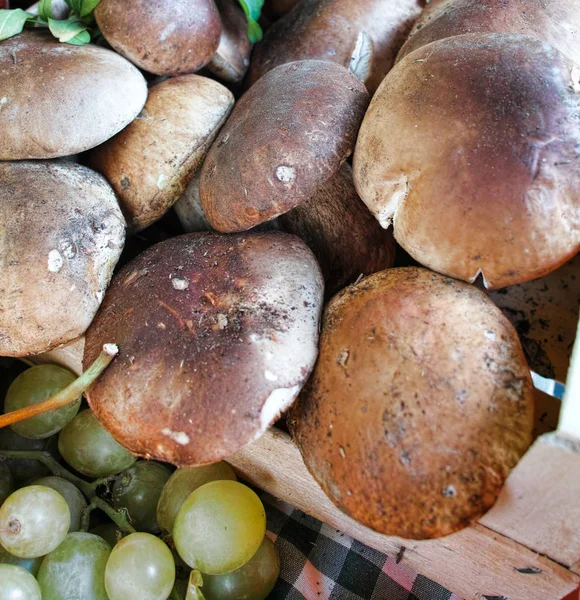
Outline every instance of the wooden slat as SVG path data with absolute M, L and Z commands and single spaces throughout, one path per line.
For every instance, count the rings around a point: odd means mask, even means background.
M 271 429 L 261 438 L 228 460 L 245 479 L 337 529 L 382 552 L 395 556 L 405 546 L 403 561 L 413 569 L 434 580 L 467 600 L 482 599 L 486 596 L 503 596 L 512 600 L 559 600 L 573 591 L 578 584 L 578 577 L 554 562 L 481 525 L 476 525 L 446 538 L 421 542 L 408 541 L 378 534 L 350 519 L 334 506 L 308 472 L 297 448 L 288 435 Z M 519 572 L 517 569 L 540 568 L 540 573 L 532 575 Z

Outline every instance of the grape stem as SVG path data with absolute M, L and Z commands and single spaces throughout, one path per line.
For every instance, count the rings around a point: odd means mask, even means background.
M 63 478 L 77 487 L 89 499 L 89 505 L 84 509 L 81 521 L 85 532 L 88 527 L 90 513 L 95 509 L 99 509 L 109 517 L 123 533 L 130 534 L 136 531 L 129 522 L 126 512 L 116 510 L 105 501 L 97 496 L 97 488 L 110 482 L 115 476 L 101 478 L 92 483 L 87 482 L 72 473 L 60 464 L 56 460 L 49 452 L 43 451 L 0 450 L 0 461 L 8 459 L 26 459 L 37 460 L 46 466 L 53 475 Z
M 88 369 L 71 384 L 50 398 L 43 402 L 25 407 L 5 414 L 0 416 L 0 428 L 2 428 L 32 417 L 63 407 L 76 401 L 90 385 L 94 382 L 117 355 L 119 351 L 118 347 L 114 344 L 105 344 L 100 354 Z

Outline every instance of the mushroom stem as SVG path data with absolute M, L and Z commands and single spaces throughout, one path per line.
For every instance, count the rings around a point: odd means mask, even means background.
M 97 379 L 118 353 L 118 347 L 113 344 L 104 344 L 102 351 L 89 368 L 78 378 L 71 384 L 50 398 L 43 402 L 19 409 L 0 416 L 0 429 L 31 417 L 63 407 L 77 400 L 82 393 Z

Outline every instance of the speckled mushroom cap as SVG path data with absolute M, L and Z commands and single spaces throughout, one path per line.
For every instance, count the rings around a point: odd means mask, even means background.
M 176 75 L 196 72 L 210 61 L 219 44 L 221 29 L 220 16 L 213 0 L 196 0 L 194 4 L 189 0 L 101 0 L 94 13 L 98 25 L 108 43 L 118 52 L 136 65 L 148 72 L 159 75 Z
M 202 168 L 200 194 L 203 209 L 212 227 L 221 232 L 243 231 L 287 212 L 308 198 L 337 171 L 353 150 L 358 130 L 369 100 L 366 90 L 360 81 L 344 67 L 321 61 L 301 61 L 281 66 L 269 72 L 239 100 L 210 150 Z
M 389 73 L 374 97 L 362 124 L 354 157 L 354 178 L 358 194 L 385 227 L 393 221 L 395 238 L 417 261 L 433 270 L 471 282 L 481 275 L 487 288 L 499 288 L 539 277 L 557 268 L 580 250 L 580 163 L 577 158 L 580 145 L 580 68 L 553 48 L 531 36 L 492 34 L 456 36 L 427 45 L 407 56 Z
M 346 289 L 330 302 L 324 315 L 319 358 L 314 373 L 291 413 L 290 427 L 308 468 L 333 502 L 349 516 L 379 532 L 411 539 L 427 539 L 446 535 L 470 524 L 492 506 L 506 477 L 529 446 L 533 424 L 533 386 L 518 338 L 510 323 L 484 294 L 474 287 L 419 268 L 403 268 L 379 272 Z
M 125 223 L 113 191 L 103 177 L 85 167 L 62 161 L 38 162 L 0 162 L 0 356 L 22 356 L 45 352 L 79 337 L 84 333 L 96 313 L 124 245 Z
M 179 199 L 191 178 L 201 165 L 208 149 L 231 110 L 234 103 L 233 94 L 222 85 L 210 79 L 194 75 L 185 75 L 168 79 L 153 86 L 150 90 L 147 102 L 139 117 L 115 137 L 92 151 L 89 156 L 89 164 L 107 178 L 117 194 L 131 230 L 138 231 L 157 221 Z
M 145 103 L 147 96 L 147 86 L 144 78 L 136 68 L 114 52 L 93 45 L 77 46 L 61 43 L 49 34 L 35 31 L 23 33 L 0 43 L 0 160 L 39 159 L 61 157 L 81 152 L 104 142 L 126 126 L 135 118 Z
M 373 55 L 368 72 L 363 78 L 370 92 L 374 92 L 393 65 L 396 55 L 409 32 L 413 23 L 422 10 L 423 0 L 302 0 L 266 32 L 262 41 L 255 46 L 246 82 L 249 87 L 268 71 L 280 65 L 294 61 L 308 59 L 327 60 L 348 68 L 364 33 L 370 42 L 367 51 Z
M 410 34 L 397 57 L 397 61 L 413 51 L 429 43 L 455 35 L 497 33 L 533 35 L 547 42 L 577 63 L 580 63 L 580 3 L 570 0 L 509 0 L 432 0 L 426 7 L 415 23 Z
M 317 355 L 318 328 L 323 292 L 322 276 L 313 255 L 299 238 L 283 233 L 257 233 L 229 236 L 208 233 L 179 236 L 156 245 L 125 266 L 113 280 L 102 307 L 86 335 L 84 367 L 93 362 L 105 340 L 119 345 L 120 354 L 86 395 L 98 419 L 115 438 L 135 454 L 181 465 L 194 465 L 214 462 L 229 456 L 261 435 L 292 403 L 312 369 Z

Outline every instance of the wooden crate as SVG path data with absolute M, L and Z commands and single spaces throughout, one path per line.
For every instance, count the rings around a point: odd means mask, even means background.
M 541 434 L 511 474 L 495 506 L 482 518 L 470 527 L 448 537 L 426 541 L 411 541 L 379 534 L 350 519 L 333 505 L 306 469 L 297 447 L 286 433 L 273 428 L 258 440 L 229 459 L 242 478 L 367 545 L 392 556 L 399 555 L 403 547 L 402 561 L 414 570 L 437 582 L 466 600 L 579 600 L 580 570 L 580 335 L 577 342 L 569 371 L 565 398 L 560 411 L 560 401 L 539 392 L 537 399 L 537 433 Z M 34 359 L 37 362 L 57 362 L 79 372 L 83 341 Z

